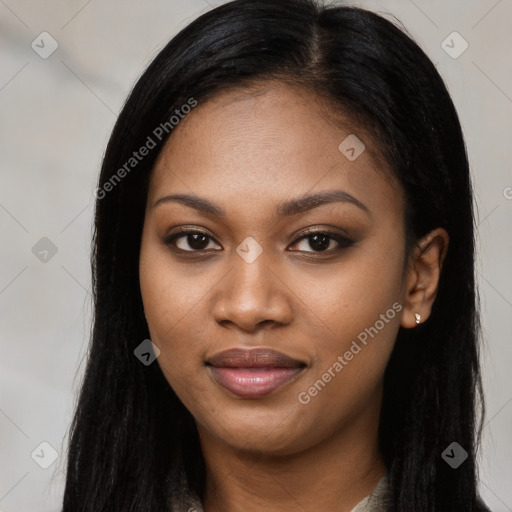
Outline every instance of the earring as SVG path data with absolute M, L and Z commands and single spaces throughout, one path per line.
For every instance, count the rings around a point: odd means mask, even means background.
M 415 313 L 416 324 L 419 324 L 421 319 L 421 315 L 419 313 Z

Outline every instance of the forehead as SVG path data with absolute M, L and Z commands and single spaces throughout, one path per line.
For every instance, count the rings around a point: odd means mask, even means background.
M 258 207 L 278 200 L 332 188 L 341 188 L 362 199 L 372 197 L 372 202 L 392 203 L 399 208 L 400 187 L 390 176 L 374 143 L 367 134 L 338 112 L 334 123 L 330 105 L 309 91 L 280 82 L 264 82 L 244 89 L 240 88 L 224 91 L 194 108 L 175 128 L 158 158 L 152 173 L 149 192 L 150 201 L 165 193 L 179 192 L 199 194 L 222 202 L 227 208 L 244 203 L 248 209 L 257 201 Z M 364 150 L 354 161 L 343 152 L 345 140 L 364 143 Z

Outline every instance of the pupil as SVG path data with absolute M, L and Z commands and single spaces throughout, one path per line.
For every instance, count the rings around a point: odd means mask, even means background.
M 189 246 L 193 248 L 194 249 L 200 250 L 205 248 L 208 244 L 208 237 L 204 235 L 200 234 L 190 234 L 192 235 L 188 235 L 188 240 Z
M 313 249 L 323 251 L 327 249 L 329 245 L 330 238 L 328 236 L 315 234 L 317 235 L 312 235 L 309 240 L 310 247 Z

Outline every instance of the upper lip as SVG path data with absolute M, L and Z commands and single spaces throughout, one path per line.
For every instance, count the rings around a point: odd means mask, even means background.
M 234 348 L 219 352 L 207 359 L 206 363 L 217 367 L 262 368 L 270 367 L 281 368 L 297 368 L 306 366 L 304 363 L 289 356 L 281 352 L 267 348 Z

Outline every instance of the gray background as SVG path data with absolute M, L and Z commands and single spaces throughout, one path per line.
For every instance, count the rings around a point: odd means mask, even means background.
M 58 511 L 64 487 L 65 444 L 85 361 L 91 318 L 89 255 L 95 184 L 105 145 L 118 113 L 130 89 L 147 64 L 176 32 L 217 3 L 203 0 L 135 1 L 65 0 L 0 0 L 0 214 L 1 238 L 0 295 L 0 512 Z M 512 352 L 510 341 L 512 309 L 511 237 L 512 215 L 511 132 L 512 115 L 511 0 L 462 1 L 393 0 L 352 2 L 357 5 L 396 16 L 432 59 L 446 81 L 461 118 L 471 160 L 479 218 L 478 266 L 485 340 L 482 356 L 488 416 L 484 431 L 481 462 L 481 493 L 493 511 L 512 511 L 512 381 L 509 368 Z M 455 30 L 470 44 L 458 58 L 451 58 L 440 45 Z M 58 42 L 58 49 L 45 60 L 31 48 L 32 40 L 42 46 L 40 34 L 46 31 Z M 39 253 L 31 248 L 45 236 L 57 247 L 56 255 Z M 57 459 L 45 470 L 38 464 L 50 461 L 50 449 L 41 442 L 49 443 L 57 452 Z M 457 52 L 461 41 L 447 39 Z M 46 38 L 45 51 L 51 48 Z

